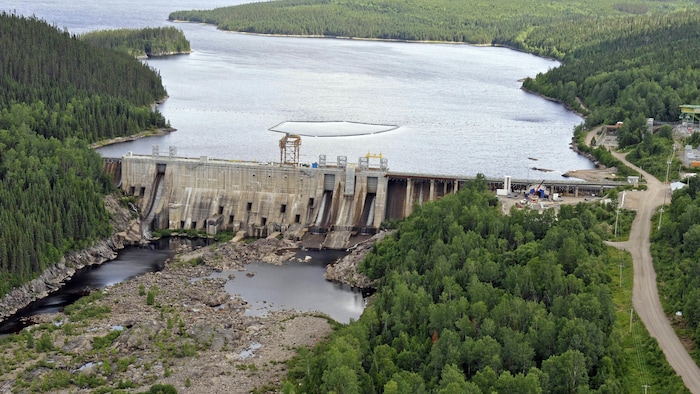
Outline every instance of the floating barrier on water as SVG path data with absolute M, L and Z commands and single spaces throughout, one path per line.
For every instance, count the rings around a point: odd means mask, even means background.
M 387 132 L 397 129 L 400 126 L 394 125 L 375 124 L 358 122 L 338 121 L 285 121 L 275 126 L 271 127 L 269 131 L 315 137 L 338 137 L 353 136 L 370 135 Z

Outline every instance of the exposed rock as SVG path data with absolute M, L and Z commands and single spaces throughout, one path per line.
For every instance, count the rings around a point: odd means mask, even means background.
M 389 232 L 383 231 L 378 233 L 371 238 L 356 245 L 349 254 L 344 257 L 334 264 L 327 266 L 325 276 L 326 279 L 344 283 L 354 287 L 365 288 L 376 288 L 376 284 L 365 275 L 358 271 L 359 265 L 365 257 L 372 249 L 375 243 L 384 238 Z
M 41 322 L 59 325 L 71 323 L 70 330 L 57 329 L 46 330 L 56 348 L 40 355 L 53 363 L 53 368 L 35 368 L 36 378 L 25 373 L 27 366 L 21 363 L 10 363 L 0 378 L 0 392 L 21 391 L 14 378 L 20 374 L 39 381 L 56 369 L 74 371 L 84 366 L 80 373 L 92 373 L 97 377 L 107 379 L 113 389 L 121 380 L 132 382 L 136 393 L 144 391 L 153 383 L 172 384 L 179 391 L 193 394 L 218 393 L 248 393 L 267 385 L 278 386 L 286 373 L 287 365 L 284 361 L 294 356 L 298 347 L 311 347 L 330 333 L 332 328 L 328 320 L 315 314 L 290 311 L 271 311 L 264 316 L 246 316 L 246 301 L 237 296 L 231 297 L 224 287 L 227 279 L 208 277 L 225 256 L 242 256 L 243 261 L 262 261 L 261 256 L 268 256 L 267 262 L 283 259 L 294 250 L 296 244 L 278 240 L 261 240 L 256 243 L 221 249 L 207 248 L 201 253 L 220 254 L 210 263 L 196 265 L 167 263 L 162 271 L 150 272 L 101 291 L 104 295 L 90 302 L 91 307 L 109 307 L 109 313 L 99 317 L 76 321 L 62 312 L 44 316 Z M 123 330 L 106 349 L 93 349 L 95 338 L 105 338 L 117 326 Z M 21 354 L 16 349 L 26 350 L 24 342 L 10 343 L 5 353 L 10 355 Z M 154 302 L 149 304 L 143 288 L 155 293 Z M 110 360 L 109 373 L 98 365 Z M 72 386 L 61 392 L 82 391 L 78 387 Z M 128 361 L 130 365 L 117 368 L 118 361 Z M 244 267 L 243 263 L 231 260 L 227 264 Z M 241 248 L 251 247 L 252 251 L 242 252 Z M 44 332 L 34 334 L 35 341 Z M 276 246 L 285 250 L 277 254 Z
M 78 354 L 82 354 L 92 350 L 92 342 L 91 337 L 82 335 L 66 341 L 66 342 L 61 349 L 66 352 L 70 352 Z
M 138 324 L 131 328 L 125 331 L 115 340 L 115 344 L 118 349 L 128 350 L 130 351 L 147 349 L 150 345 L 150 338 L 156 335 L 164 328 L 163 324 L 155 320 L 150 320 Z
M 105 197 L 105 205 L 110 215 L 114 233 L 110 238 L 96 242 L 89 248 L 66 255 L 60 261 L 46 269 L 39 277 L 9 292 L 0 302 L 0 320 L 4 319 L 35 300 L 42 298 L 61 287 L 78 270 L 88 265 L 101 264 L 117 257 L 117 251 L 124 248 L 126 242 L 133 238 L 128 230 L 132 217 L 132 213 L 128 208 L 121 206 L 112 194 Z
M 245 265 L 256 261 L 260 261 L 272 264 L 279 265 L 293 257 L 299 247 L 299 243 L 286 239 L 267 238 L 265 239 L 259 239 L 249 244 L 231 242 L 219 244 L 216 248 L 208 249 L 202 253 L 202 259 L 205 264 L 215 269 L 228 270 L 234 269 L 243 270 Z

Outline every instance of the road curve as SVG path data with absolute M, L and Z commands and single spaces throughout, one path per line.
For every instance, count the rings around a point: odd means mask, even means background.
M 651 218 L 657 207 L 663 204 L 668 187 L 649 174 L 627 161 L 624 154 L 612 151 L 613 155 L 630 167 L 641 173 L 647 181 L 646 198 L 641 199 L 630 233 L 629 240 L 625 242 L 610 242 L 609 244 L 618 248 L 629 251 L 633 260 L 634 281 L 633 294 L 633 304 L 636 312 L 640 317 L 649 332 L 658 342 L 670 365 L 683 380 L 687 388 L 693 393 L 700 394 L 700 369 L 688 353 L 676 335 L 662 309 L 657 289 L 656 276 L 650 251 L 650 242 Z

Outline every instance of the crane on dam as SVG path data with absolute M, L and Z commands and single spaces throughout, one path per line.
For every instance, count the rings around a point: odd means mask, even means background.
M 284 137 L 281 138 L 279 142 L 280 150 L 280 161 L 281 165 L 291 165 L 295 166 L 299 164 L 300 148 L 301 142 L 301 138 L 299 134 L 294 134 L 286 133 Z

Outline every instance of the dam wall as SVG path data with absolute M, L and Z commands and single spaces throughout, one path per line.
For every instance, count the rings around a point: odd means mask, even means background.
M 221 230 L 244 231 L 254 237 L 264 237 L 276 232 L 282 232 L 300 239 L 308 232 L 320 235 L 319 240 L 313 247 L 344 248 L 351 237 L 360 234 L 374 234 L 384 218 L 387 184 L 386 170 L 375 168 L 334 163 L 321 166 L 310 167 L 217 160 L 201 157 L 196 159 L 175 157 L 126 155 L 121 160 L 121 187 L 128 194 L 138 197 L 142 211 L 142 221 L 145 226 L 144 233 L 157 229 L 185 230 L 194 229 L 215 233 Z
M 416 206 L 457 192 L 476 177 L 462 177 L 390 172 L 386 158 L 373 167 L 366 158 L 359 158 L 356 164 L 348 163 L 346 157 L 338 155 L 336 163 L 327 163 L 323 155 L 312 165 L 248 162 L 213 159 L 207 157 L 191 158 L 159 155 L 155 149 L 152 155 L 126 155 L 119 159 L 104 159 L 105 170 L 126 193 L 138 198 L 141 209 L 142 236 L 148 238 L 151 231 L 159 229 L 207 231 L 210 235 L 222 231 L 244 231 L 251 237 L 265 237 L 278 232 L 299 240 L 308 248 L 345 249 L 377 232 L 382 222 L 389 219 L 399 219 L 409 216 Z M 540 182 L 507 178 L 507 187 L 504 179 L 484 179 L 491 191 L 507 188 L 509 197 L 522 198 L 523 192 L 536 185 L 563 196 L 602 195 L 608 189 L 618 187 L 620 183 L 613 182 L 598 184 L 564 180 Z

